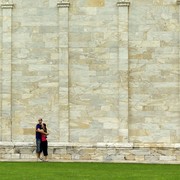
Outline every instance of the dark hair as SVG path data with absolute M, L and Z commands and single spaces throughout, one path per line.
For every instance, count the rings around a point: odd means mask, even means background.
M 48 133 L 47 132 L 47 130 L 46 125 L 47 124 L 43 123 L 43 128 L 44 132 Z

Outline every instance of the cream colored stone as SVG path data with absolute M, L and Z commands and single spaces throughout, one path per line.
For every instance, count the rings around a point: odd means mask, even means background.
M 143 155 L 141 156 L 136 156 L 135 159 L 137 162 L 141 162 L 145 160 L 144 156 Z
M 91 7 L 101 7 L 105 5 L 105 0 L 87 0 L 87 5 Z
M 23 156 L 18 156 L 13 150 L 14 142 L 20 141 L 18 145 L 24 147 L 24 141 L 35 144 L 34 130 L 38 117 L 43 117 L 48 126 L 50 134 L 48 141 L 54 143 L 50 148 L 50 158 L 60 160 L 72 160 L 121 161 L 136 161 L 161 162 L 179 162 L 176 152 L 179 146 L 180 139 L 179 108 L 179 55 L 179 1 L 173 0 L 135 0 L 131 2 L 127 1 L 103 0 L 72 0 L 61 2 L 47 0 L 40 3 L 38 7 L 33 1 L 16 2 L 16 6 L 5 6 L 1 3 L 0 28 L 0 78 L 0 146 L 1 158 L 7 158 L 20 159 L 33 158 L 32 152 L 23 150 Z M 54 148 L 59 146 L 59 141 L 63 150 L 53 154 Z M 133 147 L 140 149 L 134 154 Z M 83 151 L 81 146 L 91 148 Z M 133 142 L 129 145 L 117 143 Z M 71 145 L 75 149 L 66 151 Z M 4 153 L 9 151 L 12 155 L 8 156 Z M 167 150 L 160 151 L 161 146 Z M 143 147 L 149 148 L 146 152 Z M 7 145 L 4 141 L 12 143 Z
M 135 156 L 133 155 L 126 155 L 125 158 L 127 160 L 131 160 L 132 162 L 135 158 Z

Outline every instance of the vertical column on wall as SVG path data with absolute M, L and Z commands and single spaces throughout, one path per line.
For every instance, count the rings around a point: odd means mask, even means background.
M 60 2 L 57 5 L 59 9 L 59 109 L 60 135 L 60 141 L 63 142 L 69 142 L 69 59 L 68 52 L 69 46 L 68 48 L 68 43 L 69 19 L 68 13 L 70 4 L 69 2 L 62 2 L 64 1 Z
M 11 133 L 12 128 L 11 115 L 11 89 L 11 67 L 12 49 L 12 45 L 11 47 L 12 41 L 11 35 L 12 25 L 12 15 L 13 3 L 8 2 L 10 1 L 5 1 L 5 2 L 1 4 L 2 12 L 2 59 L 2 85 L 1 94 L 2 92 L 2 121 L 1 125 L 2 131 L 1 129 L 2 136 L 1 134 L 2 139 L 0 140 L 5 141 L 10 141 L 12 140 Z
M 130 4 L 130 2 L 126 0 L 122 0 L 116 3 L 119 10 L 118 20 L 119 26 L 119 54 L 118 58 L 119 64 L 119 113 L 120 127 L 119 132 L 120 140 L 123 142 L 128 142 L 128 8 Z
M 180 70 L 180 29 L 179 31 L 179 63 L 178 61 L 179 65 L 178 66 Z M 178 83 L 179 87 L 179 101 L 180 99 L 180 72 L 178 72 L 178 79 L 179 85 Z M 177 5 L 179 5 L 179 27 L 180 25 L 180 0 L 177 0 Z

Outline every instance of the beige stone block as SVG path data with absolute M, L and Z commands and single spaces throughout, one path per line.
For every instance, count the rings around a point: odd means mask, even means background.
M 163 161 L 175 161 L 176 160 L 176 156 L 160 156 L 160 160 Z
M 52 154 L 52 157 L 51 158 L 55 160 L 60 160 L 62 156 L 63 158 L 66 157 L 59 154 Z
M 159 155 L 155 156 L 147 155 L 149 156 L 145 155 L 145 161 L 152 162 L 153 163 L 154 162 L 158 162 L 159 160 Z
M 87 5 L 91 7 L 103 7 L 105 4 L 105 0 L 87 0 Z
M 134 161 L 135 159 L 135 155 L 130 155 L 132 154 L 128 155 L 125 155 L 124 159 L 125 157 L 125 161 L 126 160 Z
M 81 152 L 83 154 L 94 154 L 96 150 L 95 148 L 91 148 L 93 149 L 90 148 L 88 149 L 82 149 Z
M 130 130 L 129 133 L 130 136 L 148 136 L 148 131 L 146 130 L 140 129 L 142 130 L 136 129 L 132 129 L 134 130 Z
M 90 138 L 88 137 L 79 137 L 79 142 L 81 143 L 85 143 L 90 141 Z
M 177 161 L 179 161 L 180 163 L 180 156 L 178 156 L 180 155 L 176 156 Z
M 0 154 L 4 154 L 6 151 L 5 147 L 1 148 L 3 147 L 0 147 Z
M 84 160 L 88 161 L 91 160 L 91 155 L 90 154 L 87 154 L 80 156 L 80 160 Z
M 103 128 L 106 129 L 118 129 L 119 125 L 119 124 L 118 120 L 114 119 L 110 119 L 109 122 L 104 122 L 103 124 Z
M 12 159 L 20 159 L 20 154 L 12 154 Z
M 2 159 L 6 159 L 9 160 L 12 158 L 12 154 L 2 154 Z
M 65 155 L 61 155 L 60 158 L 64 160 L 71 160 L 72 159 L 72 155 L 68 154 L 63 154 Z
M 123 137 L 128 137 L 128 128 L 126 129 L 119 129 L 119 135 Z M 122 127 L 121 126 L 121 128 L 122 128 Z
M 37 158 L 36 155 L 32 154 L 21 154 L 20 157 L 20 159 L 28 159 L 28 160 L 32 159 L 36 159 Z
M 23 135 L 34 135 L 35 133 L 35 128 L 24 128 L 23 131 Z
M 135 160 L 138 162 L 141 162 L 145 160 L 144 156 L 142 155 L 140 156 L 135 156 Z
M 91 156 L 92 158 L 93 159 L 97 161 L 102 161 L 104 156 L 101 154 L 95 154 Z

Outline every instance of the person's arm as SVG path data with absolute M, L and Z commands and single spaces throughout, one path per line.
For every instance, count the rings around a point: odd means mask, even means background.
M 49 135 L 49 133 L 44 132 L 44 130 L 43 129 L 39 129 L 39 127 L 36 131 L 46 135 Z

